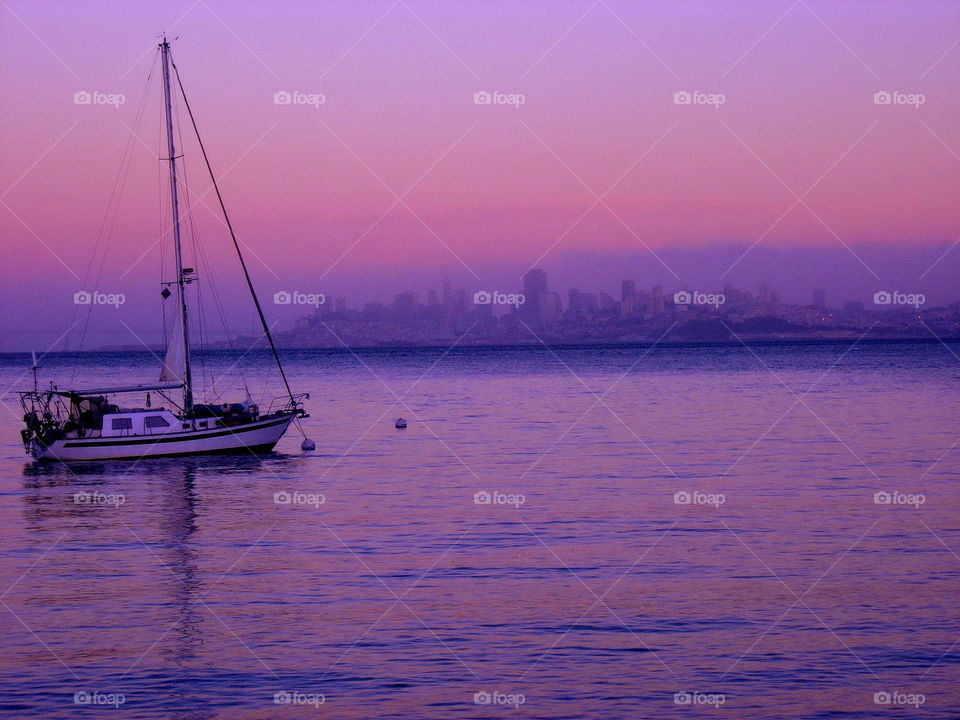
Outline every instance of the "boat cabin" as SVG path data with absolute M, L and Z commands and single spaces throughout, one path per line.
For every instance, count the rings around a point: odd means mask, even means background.
M 170 432 L 182 431 L 181 422 L 173 413 L 165 409 L 137 409 L 135 410 L 124 410 L 116 413 L 104 415 L 101 433 L 101 437 L 116 437 L 163 434 Z

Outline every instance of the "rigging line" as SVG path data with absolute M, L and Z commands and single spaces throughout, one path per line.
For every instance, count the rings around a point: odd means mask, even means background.
M 200 352 L 197 357 L 200 370 L 199 375 L 201 389 L 205 395 L 207 391 L 206 380 L 207 365 L 204 350 L 208 343 L 208 334 L 205 319 L 204 300 L 201 282 L 195 282 L 197 333 Z M 182 186 L 184 197 L 189 199 L 190 195 L 186 145 L 183 140 L 182 128 L 179 104 L 176 97 L 172 97 L 173 112 L 176 119 L 175 125 L 181 154 L 180 159 L 183 172 L 178 175 L 178 185 Z M 200 268 L 198 248 L 198 235 L 191 203 L 188 203 L 185 211 L 187 230 L 192 251 L 192 267 Z
M 132 161 L 133 152 L 137 132 L 142 122 L 147 99 L 158 56 L 155 56 L 145 82 L 144 89 L 139 102 L 133 126 L 128 137 L 121 159 L 121 163 L 110 194 L 107 205 L 98 230 L 96 243 L 83 278 L 84 286 L 88 285 L 101 243 L 105 243 L 97 271 L 97 285 L 101 277 L 106 257 L 119 213 L 120 205 Z M 76 353 L 82 350 L 93 312 L 93 302 L 87 308 Z M 75 378 L 79 364 L 75 364 L 71 376 L 71 383 Z M 75 323 L 80 306 L 74 308 L 72 322 Z M 110 218 L 109 226 L 104 237 L 104 231 L 108 224 Z
M 171 61 L 177 81 L 201 151 L 234 246 L 236 251 L 265 335 L 268 341 L 292 405 L 296 402 L 283 367 L 271 332 L 254 287 L 231 222 L 227 213 L 223 199 L 204 146 L 193 114 L 184 90 L 177 66 L 171 57 Z

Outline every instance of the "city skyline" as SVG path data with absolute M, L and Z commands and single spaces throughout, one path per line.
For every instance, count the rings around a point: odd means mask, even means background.
M 156 2 L 137 10 L 109 0 L 92 0 L 79 6 L 12 2 L 0 30 L 0 73 L 9 91 L 0 126 L 7 161 L 0 170 L 0 242 L 10 256 L 29 258 L 28 273 L 10 263 L 0 270 L 0 331 L 8 348 L 49 347 L 70 327 L 75 292 L 124 294 L 129 325 L 149 327 L 165 230 L 157 214 L 158 88 L 149 66 L 159 28 L 171 33 L 174 57 L 191 72 L 187 92 L 194 99 L 239 240 L 248 248 L 257 286 L 265 295 L 284 289 L 387 301 L 403 287 L 422 287 L 445 271 L 479 287 L 510 287 L 529 267 L 547 267 L 561 287 L 597 285 L 624 272 L 648 285 L 743 286 L 762 277 L 792 302 L 805 301 L 814 286 L 866 302 L 878 287 L 898 288 L 949 303 L 960 270 L 957 147 L 955 4 L 933 3 L 919 14 L 904 3 L 886 3 L 864 26 L 860 9 L 836 2 L 819 7 L 758 2 L 718 7 L 711 3 L 562 5 L 546 18 L 531 5 L 376 4 L 280 5 L 273 15 L 255 7 L 228 19 L 213 3 Z M 200 277 L 221 287 L 227 317 L 242 332 L 250 315 L 234 288 L 239 276 L 195 146 L 184 143 L 182 190 L 193 241 L 203 245 L 206 259 L 188 258 Z M 63 212 L 48 212 L 53 197 Z

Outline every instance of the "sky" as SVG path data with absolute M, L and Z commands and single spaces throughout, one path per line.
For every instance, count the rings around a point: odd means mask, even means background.
M 426 2 L 422 0 L 353 2 L 60 2 L 7 0 L 0 8 L 0 244 L 0 350 L 49 349 L 65 334 L 78 335 L 77 291 L 123 295 L 123 305 L 97 308 L 90 344 L 153 342 L 159 333 L 161 267 L 171 264 L 162 157 L 158 37 L 166 32 L 227 205 L 272 322 L 287 327 L 302 309 L 270 305 L 271 294 L 282 289 L 385 302 L 402 290 L 438 288 L 444 277 L 469 289 L 514 290 L 529 267 L 546 269 L 553 289 L 615 290 L 626 277 L 645 287 L 717 289 L 727 282 L 753 290 L 766 281 L 789 301 L 808 302 L 813 288 L 824 287 L 830 303 L 869 298 L 879 289 L 924 292 L 933 304 L 960 300 L 960 93 L 960 2 L 572 2 Z M 233 331 L 252 332 L 254 317 L 196 146 L 183 126 L 188 261 L 215 284 Z

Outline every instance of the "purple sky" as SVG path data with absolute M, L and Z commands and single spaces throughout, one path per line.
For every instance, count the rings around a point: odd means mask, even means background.
M 554 286 L 614 291 L 624 276 L 646 286 L 717 288 L 727 281 L 752 289 L 765 280 L 790 300 L 807 302 L 813 287 L 826 287 L 829 300 L 867 299 L 879 288 L 924 291 L 934 304 L 958 299 L 960 196 L 960 3 L 864 2 L 411 2 L 404 3 L 8 2 L 0 11 L 0 71 L 5 100 L 0 111 L 0 239 L 2 243 L 0 349 L 47 348 L 72 322 L 78 289 L 125 293 L 124 307 L 99 311 L 96 332 L 123 333 L 122 322 L 155 339 L 160 268 L 159 83 L 154 72 L 112 232 L 100 232 L 161 32 L 179 35 L 173 51 L 257 281 L 266 297 L 280 288 L 387 301 L 399 290 L 438 287 L 445 273 L 465 288 L 513 289 L 532 264 L 546 269 Z M 216 284 L 239 333 L 251 328 L 236 266 L 194 145 L 184 131 L 192 220 L 208 262 L 190 261 Z M 522 95 L 523 104 L 474 104 L 479 90 Z M 284 91 L 323 96 L 323 104 L 275 104 L 275 93 Z M 124 95 L 123 105 L 73 102 L 79 91 Z M 300 309 L 269 306 L 271 319 L 288 325 Z M 676 104 L 675 94 L 698 91 L 715 103 Z M 888 105 L 875 102 L 877 92 L 898 93 Z

